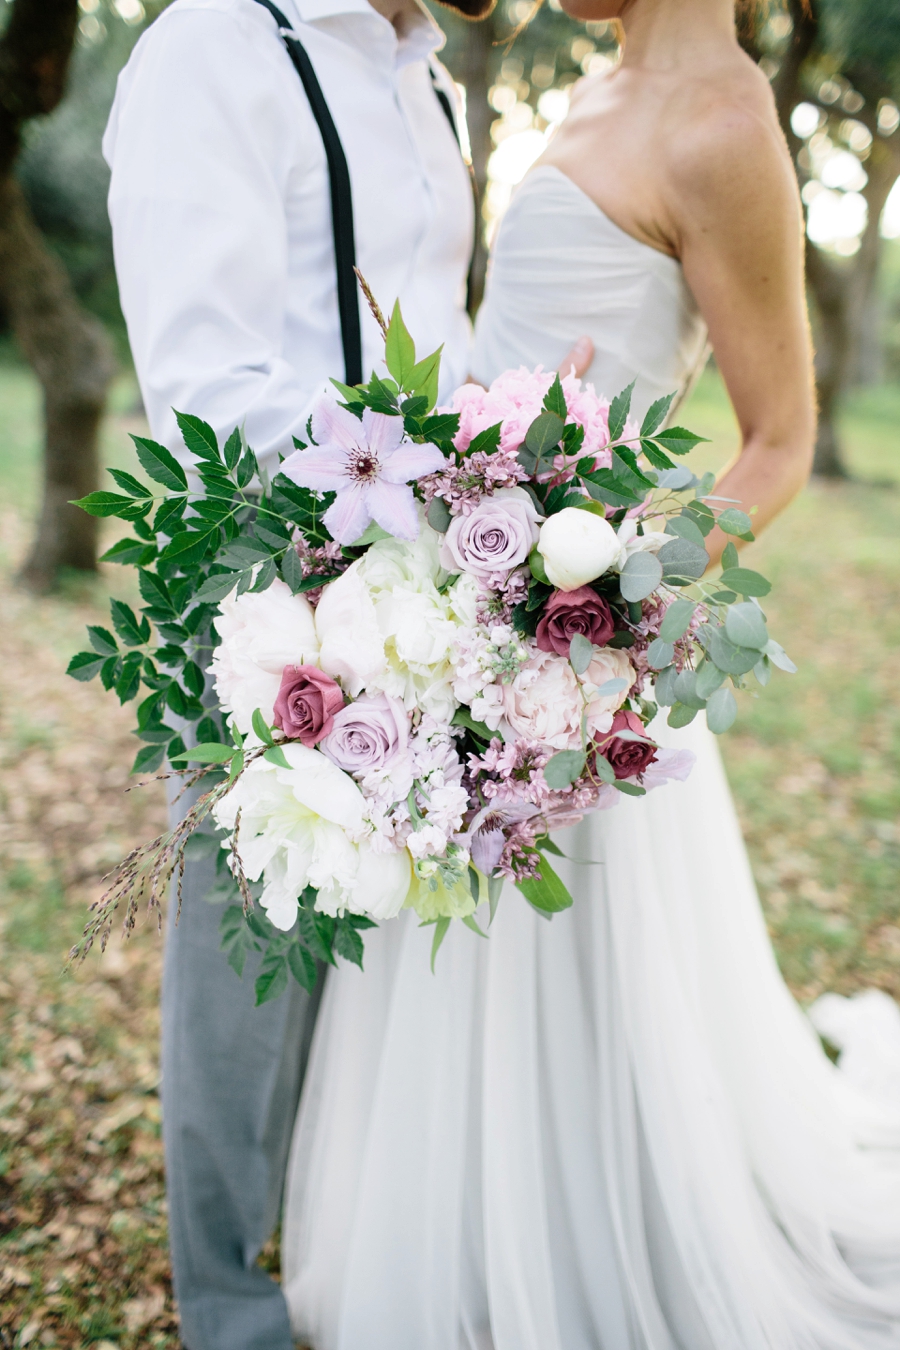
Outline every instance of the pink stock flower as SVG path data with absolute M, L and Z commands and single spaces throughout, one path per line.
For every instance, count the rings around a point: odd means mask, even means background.
M 393 537 L 414 541 L 419 529 L 414 496 L 409 482 L 444 467 L 444 456 L 436 446 L 404 441 L 403 419 L 365 409 L 361 420 L 328 398 L 321 399 L 312 414 L 312 430 L 316 445 L 288 456 L 281 467 L 286 476 L 299 485 L 312 490 L 337 492 L 336 499 L 322 517 L 335 542 L 349 546 L 359 539 L 372 519 Z

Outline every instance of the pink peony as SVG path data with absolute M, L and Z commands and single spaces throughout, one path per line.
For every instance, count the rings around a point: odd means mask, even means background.
M 283 670 L 280 688 L 274 704 L 273 724 L 285 733 L 286 738 L 299 740 L 306 746 L 311 748 L 331 731 L 335 715 L 344 705 L 343 693 L 332 678 L 316 667 L 305 665 L 296 666 L 288 665 Z
M 504 451 L 518 450 L 532 421 L 543 411 L 543 401 L 556 376 L 539 367 L 533 371 L 521 368 L 502 373 L 487 390 L 477 385 L 466 385 L 455 392 L 451 409 L 460 413 L 460 429 L 453 442 L 457 451 L 465 451 L 475 436 L 490 426 L 501 423 L 500 447 Z M 594 455 L 597 466 L 609 466 L 611 456 L 605 451 L 608 441 L 608 400 L 597 395 L 593 386 L 570 374 L 561 379 L 568 410 L 567 421 L 581 425 L 585 432 L 581 455 Z
M 538 651 L 520 670 L 511 683 L 502 685 L 504 715 L 510 727 L 517 736 L 560 750 L 579 747 L 581 743 L 580 729 L 583 704 L 580 688 L 569 661 L 555 654 Z

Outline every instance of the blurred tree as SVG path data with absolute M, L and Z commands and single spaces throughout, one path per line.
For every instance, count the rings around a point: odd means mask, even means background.
M 611 50 L 614 45 L 607 24 L 581 24 L 562 13 L 558 1 L 501 0 L 487 20 L 471 22 L 435 2 L 434 15 L 448 37 L 441 56 L 457 83 L 465 88 L 468 126 L 474 174 L 478 191 L 482 226 L 473 263 L 470 308 L 474 315 L 483 293 L 488 244 L 494 224 L 505 207 L 511 188 L 539 151 L 546 127 L 560 118 L 567 104 L 565 92 L 595 59 L 606 60 L 597 50 Z M 505 142 L 509 142 L 506 153 L 491 159 Z M 550 92 L 550 104 L 542 97 Z
M 89 570 L 96 567 L 96 521 L 67 503 L 98 486 L 97 437 L 107 389 L 114 372 L 112 349 L 100 322 L 81 309 L 66 270 L 44 243 L 14 172 L 26 122 L 53 111 L 63 98 L 79 13 L 77 0 L 14 0 L 0 45 L 0 294 L 13 333 L 41 383 L 44 396 L 45 441 L 43 501 L 37 535 L 19 577 L 34 589 L 49 589 L 63 566 Z
M 796 164 L 808 218 L 807 269 L 816 335 L 816 371 L 820 416 L 814 471 L 825 476 L 846 477 L 836 421 L 841 397 L 848 385 L 879 373 L 880 329 L 878 278 L 883 246 L 880 226 L 885 203 L 900 174 L 900 21 L 895 0 L 787 0 L 786 13 L 775 15 L 756 36 L 770 66 L 780 119 Z M 845 214 L 859 205 L 865 218 L 832 239 L 818 223 L 824 209 Z

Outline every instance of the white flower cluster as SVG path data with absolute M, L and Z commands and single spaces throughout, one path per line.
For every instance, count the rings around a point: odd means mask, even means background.
M 497 623 L 489 628 L 481 624 L 460 630 L 456 640 L 456 665 L 453 691 L 460 704 L 468 704 L 474 719 L 484 722 L 492 730 L 497 730 L 503 715 L 503 697 L 502 684 L 512 681 L 529 657 L 528 648 L 511 625 Z

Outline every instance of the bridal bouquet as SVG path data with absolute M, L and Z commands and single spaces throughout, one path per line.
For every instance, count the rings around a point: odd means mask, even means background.
M 506 372 L 488 389 L 463 385 L 448 408 L 435 410 L 440 352 L 419 362 L 397 307 L 384 335 L 389 376 L 321 398 L 294 449 L 270 480 L 237 429 L 221 449 L 210 426 L 188 414 L 178 418 L 196 479 L 160 444 L 134 436 L 140 464 L 163 493 L 120 470 L 110 470 L 121 493 L 97 492 L 78 503 L 87 511 L 131 521 L 134 535 L 117 541 L 105 558 L 136 567 L 142 607 L 112 600 L 112 628 L 90 627 L 90 649 L 73 657 L 68 671 L 81 681 L 98 676 L 124 702 L 138 697 L 135 772 L 155 771 L 167 760 L 189 787 L 213 779 L 174 831 L 133 852 L 116 871 L 87 928 L 81 950 L 108 936 L 114 910 L 124 900 L 130 928 L 141 896 L 156 907 L 168 881 L 194 849 L 219 854 L 223 887 L 242 899 L 225 910 L 222 939 L 239 974 L 250 948 L 266 948 L 256 993 L 260 1002 L 285 988 L 290 974 L 311 988 L 318 959 L 362 961 L 362 930 L 409 907 L 435 929 L 433 954 L 454 918 L 482 933 L 474 913 L 483 902 L 492 916 L 504 879 L 547 915 L 572 902 L 551 864 L 552 830 L 688 774 L 693 755 L 657 745 L 647 728 L 662 706 L 676 728 L 704 709 L 712 731 L 725 731 L 737 713 L 731 686 L 768 682 L 772 665 L 794 668 L 768 632 L 759 601 L 770 585 L 726 548 L 721 577 L 705 583 L 705 537 L 715 524 L 738 538 L 752 539 L 750 516 L 710 494 L 714 483 L 673 462 L 701 438 L 665 422 L 671 399 L 655 402 L 639 425 L 629 418 L 631 389 L 609 402 L 575 378 L 522 370 Z

